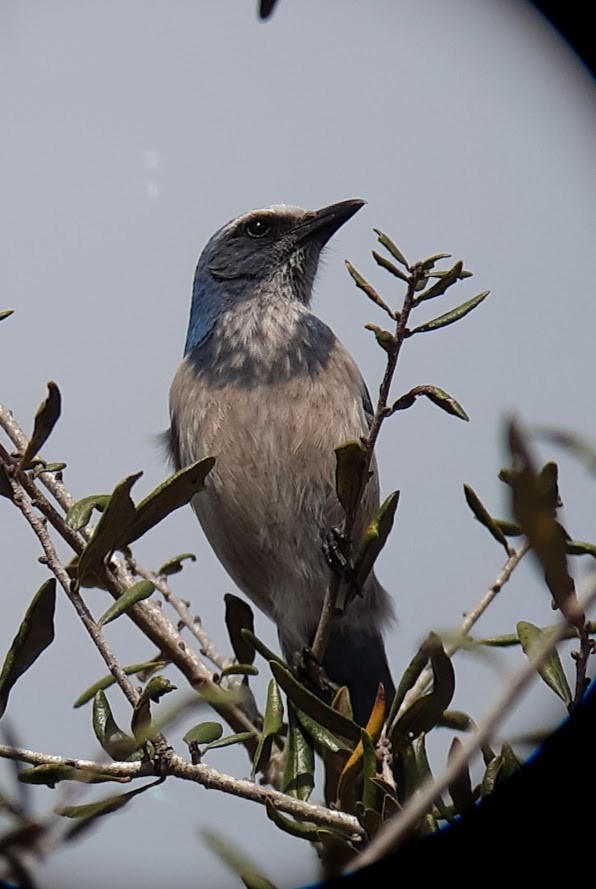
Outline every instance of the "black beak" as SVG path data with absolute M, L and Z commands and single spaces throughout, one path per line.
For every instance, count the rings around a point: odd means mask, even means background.
M 367 203 L 361 199 L 349 199 L 325 207 L 316 211 L 308 212 L 296 225 L 294 231 L 299 244 L 309 239 L 316 240 L 322 247 L 333 236 L 342 225 L 346 222 L 360 209 Z

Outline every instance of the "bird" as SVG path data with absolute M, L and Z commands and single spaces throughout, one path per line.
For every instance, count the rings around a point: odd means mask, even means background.
M 373 411 L 369 394 L 356 362 L 328 325 L 310 311 L 320 257 L 329 240 L 366 202 L 351 198 L 312 212 L 282 204 L 247 212 L 224 225 L 207 242 L 196 267 L 184 356 L 170 387 L 170 427 L 165 437 L 170 460 L 176 470 L 208 456 L 216 456 L 215 465 L 191 503 L 209 543 L 236 586 L 276 624 L 280 646 L 287 663 L 294 666 L 313 642 L 331 572 L 326 544 L 345 517 L 335 488 L 336 447 L 367 435 Z M 372 571 L 360 592 L 334 620 L 322 665 L 332 683 L 348 687 L 355 721 L 365 726 L 381 683 L 389 700 L 395 693 L 382 636 L 394 616 L 390 596 Z M 378 469 L 374 458 L 355 526 L 354 541 L 363 535 L 379 505 Z

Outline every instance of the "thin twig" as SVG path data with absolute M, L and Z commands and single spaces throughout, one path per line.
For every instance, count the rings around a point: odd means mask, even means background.
M 396 317 L 396 327 L 394 337 L 387 345 L 387 365 L 380 385 L 376 408 L 370 426 L 368 435 L 363 440 L 365 450 L 360 488 L 353 507 L 346 515 L 343 528 L 342 552 L 348 565 L 351 564 L 353 549 L 355 543 L 353 539 L 354 527 L 365 490 L 371 475 L 370 470 L 374 457 L 375 446 L 384 421 L 387 417 L 391 386 L 402 346 L 408 335 L 408 323 L 410 314 L 415 302 L 416 289 L 419 282 L 427 274 L 420 265 L 414 265 L 408 280 L 408 286 L 400 313 Z M 329 639 L 342 578 L 339 573 L 333 573 L 327 588 L 319 621 L 312 645 L 312 655 L 321 664 Z
M 461 646 L 464 638 L 480 618 L 499 593 L 504 585 L 508 582 L 514 570 L 529 550 L 529 545 L 526 540 L 521 546 L 510 555 L 492 584 L 474 608 L 466 614 L 461 624 L 455 641 L 446 645 L 447 654 L 451 657 Z M 431 667 L 427 666 L 422 672 L 413 686 L 405 696 L 398 712 L 399 716 L 408 709 L 416 699 L 422 695 L 432 679 L 433 674 Z

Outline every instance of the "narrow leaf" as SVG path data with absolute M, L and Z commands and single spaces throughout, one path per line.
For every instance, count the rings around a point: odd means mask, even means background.
M 296 709 L 296 714 L 305 731 L 309 734 L 313 741 L 317 750 L 327 750 L 332 753 L 349 752 L 349 748 L 331 732 L 307 714 L 300 710 Z
M 79 558 L 77 570 L 80 581 L 84 582 L 100 568 L 105 558 L 122 545 L 129 529 L 135 518 L 136 510 L 130 495 L 131 488 L 143 473 L 139 472 L 126 478 L 116 486 L 108 502 L 92 536 Z
M 572 702 L 572 695 L 557 650 L 553 649 L 544 663 L 538 669 L 538 673 L 547 685 L 559 696 L 567 707 Z M 530 659 L 548 643 L 550 634 L 530 623 L 525 621 L 520 621 L 517 625 L 517 633 L 523 649 L 525 653 Z
M 110 673 L 98 680 L 81 694 L 73 704 L 73 708 L 79 708 L 89 701 L 93 699 L 97 692 L 105 690 L 115 683 L 114 676 Z M 131 675 L 148 671 L 153 672 L 158 669 L 162 669 L 167 663 L 165 659 L 154 659 L 130 665 L 123 667 L 123 672 L 127 675 Z
M 407 275 L 387 259 L 376 251 L 373 249 L 372 254 L 377 264 L 389 272 L 396 277 L 409 284 L 409 279 Z
M 196 556 L 192 553 L 188 553 L 184 553 L 171 558 L 160 567 L 157 573 L 161 576 L 170 576 L 181 572 L 183 568 L 182 561 L 189 560 L 196 562 Z
M 30 463 L 46 442 L 60 416 L 61 410 L 61 396 L 57 384 L 52 381 L 48 381 L 48 396 L 40 405 L 35 415 L 33 433 L 18 465 L 19 472 L 28 468 Z
M 391 729 L 398 712 L 408 692 L 415 684 L 425 667 L 428 661 L 428 648 L 426 640 L 416 653 L 410 662 L 399 683 L 390 711 L 388 719 L 388 723 Z
M 281 790 L 288 795 L 304 801 L 308 800 L 314 787 L 314 751 L 308 735 L 304 730 L 293 706 L 289 703 L 288 710 L 288 735 L 285 753 L 286 757 Z
M 66 515 L 66 522 L 73 530 L 78 531 L 90 522 L 92 513 L 94 509 L 100 512 L 104 511 L 110 499 L 110 495 L 106 495 L 98 494 L 85 497 L 73 504 L 69 509 Z
M 353 722 L 335 710 L 330 707 L 301 685 L 288 668 L 278 662 L 270 661 L 270 668 L 278 683 L 298 709 L 302 710 L 326 728 L 342 737 L 357 742 L 360 737 L 360 728 Z
M 363 485 L 366 465 L 366 449 L 361 441 L 351 441 L 335 448 L 336 460 L 336 490 L 338 498 L 344 509 L 346 515 L 351 515 L 357 504 L 361 489 Z
M 134 756 L 138 751 L 138 743 L 129 735 L 119 728 L 114 718 L 108 701 L 103 691 L 98 691 L 95 696 L 93 704 L 93 726 L 96 737 L 101 747 L 116 761 L 125 761 Z
M 411 407 L 419 396 L 425 396 L 444 411 L 463 420 L 468 421 L 469 417 L 461 405 L 451 396 L 448 393 L 436 386 L 425 384 L 414 388 L 395 401 L 390 410 L 390 414 Z
M 156 525 L 172 512 L 189 503 L 196 494 L 204 490 L 206 477 L 215 464 L 215 457 L 208 457 L 183 469 L 171 476 L 146 497 L 138 506 L 136 510 L 136 516 L 126 536 L 125 543 L 130 544 L 142 536 L 150 529 Z
M 589 555 L 596 558 L 596 545 L 587 542 L 574 540 L 566 540 L 566 552 L 571 555 Z
M 357 586 L 362 588 L 387 540 L 393 526 L 395 515 L 399 500 L 400 492 L 396 491 L 389 495 L 377 511 L 363 537 L 357 551 L 354 564 L 354 574 Z
M 54 639 L 54 616 L 56 596 L 56 582 L 54 578 L 50 578 L 40 587 L 29 606 L 5 659 L 0 676 L 0 717 L 4 714 L 11 690 L 17 681 L 32 665 Z
M 470 774 L 468 768 L 464 767 L 454 779 L 449 783 L 449 791 L 456 810 L 461 814 L 472 807 L 474 803 Z M 458 738 L 454 738 L 450 747 L 448 755 L 448 763 L 461 750 L 462 744 Z
M 268 880 L 248 857 L 234 845 L 214 832 L 210 831 L 203 831 L 202 835 L 207 845 L 242 881 L 247 889 L 276 889 L 275 885 Z
M 24 769 L 18 773 L 18 780 L 23 783 L 33 785 L 43 785 L 53 788 L 61 781 L 74 781 L 87 784 L 104 783 L 108 781 L 124 783 L 128 780 L 100 773 L 95 773 L 64 764 L 48 763 Z
M 421 264 L 422 268 L 428 271 L 432 269 L 437 262 L 444 259 L 450 258 L 452 254 L 446 253 L 437 253 L 421 261 L 420 266 Z
M 56 813 L 65 817 L 77 820 L 77 824 L 72 827 L 66 835 L 66 840 L 72 840 L 88 828 L 98 818 L 121 809 L 139 795 L 162 783 L 164 779 L 159 777 L 157 780 L 121 795 L 112 796 L 99 801 L 83 805 L 63 807 L 56 809 Z
M 378 237 L 378 240 L 399 263 L 409 270 L 409 265 L 401 251 L 390 238 L 379 229 L 375 228 L 374 230 Z
M 0 320 L 3 320 L 11 316 L 14 312 L 14 310 L 10 309 L 8 310 L 4 310 L 0 311 Z
M 436 283 L 432 285 L 429 289 L 422 292 L 416 299 L 416 303 L 426 300 L 434 298 L 444 294 L 447 289 L 455 283 L 461 277 L 461 273 L 463 269 L 463 261 L 457 261 L 454 266 L 443 274 Z
M 136 583 L 125 591 L 106 611 L 99 619 L 98 624 L 100 627 L 112 621 L 129 610 L 135 604 L 151 596 L 155 588 L 153 583 L 143 580 Z
M 472 511 L 475 517 L 505 549 L 509 554 L 509 547 L 505 535 L 472 488 L 468 485 L 464 483 L 464 490 L 466 502 Z
M 254 758 L 252 772 L 253 776 L 260 771 L 269 759 L 273 738 L 282 732 L 283 724 L 283 704 L 278 684 L 273 678 L 268 685 L 266 708 L 264 716 L 263 728 Z
M 226 594 L 224 598 L 225 604 L 225 620 L 229 636 L 235 656 L 240 663 L 247 664 L 253 664 L 255 657 L 255 650 L 253 645 L 246 640 L 242 632 L 244 628 L 254 635 L 254 616 L 251 607 L 243 600 L 232 594 Z
M 319 839 L 318 835 L 319 829 L 316 825 L 301 822 L 284 815 L 276 809 L 272 801 L 266 798 L 266 812 L 268 817 L 278 827 L 285 832 L 295 837 L 307 840 L 311 842 L 315 842 Z
M 204 749 L 203 753 L 207 752 L 207 750 L 226 747 L 245 742 L 252 738 L 256 738 L 256 732 L 246 731 L 248 732 L 241 732 L 223 737 L 208 744 Z
M 242 629 L 241 634 L 244 640 L 248 643 L 264 658 L 269 662 L 275 660 L 283 665 L 282 659 L 274 652 L 265 645 L 254 633 L 247 629 Z
M 391 355 L 396 345 L 397 341 L 394 335 L 388 331 L 383 329 L 372 323 L 367 323 L 364 328 L 373 332 L 378 343 L 384 351 Z
M 377 292 L 352 265 L 347 259 L 345 264 L 348 271 L 359 289 L 363 291 L 367 297 L 386 312 L 390 317 L 395 318 L 393 310 L 386 304 Z
M 463 304 L 448 312 L 412 330 L 410 335 L 423 332 L 427 332 L 445 327 L 461 319 L 478 306 L 488 296 L 490 291 L 484 291 Z

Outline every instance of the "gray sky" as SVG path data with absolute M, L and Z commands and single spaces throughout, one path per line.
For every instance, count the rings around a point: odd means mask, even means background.
M 465 507 L 461 484 L 469 482 L 493 511 L 504 512 L 502 425 L 505 414 L 516 410 L 525 420 L 574 429 L 594 439 L 594 298 L 591 280 L 595 234 L 594 97 L 592 81 L 564 44 L 528 3 L 498 0 L 375 0 L 283 0 L 269 23 L 256 21 L 256 0 L 145 2 L 5 1 L 0 9 L 0 183 L 0 307 L 17 311 L 0 329 L 0 397 L 28 431 L 49 378 L 60 383 L 64 413 L 44 456 L 69 463 L 65 479 L 76 497 L 111 490 L 122 477 L 142 468 L 139 498 L 167 473 L 152 436 L 167 425 L 167 392 L 184 344 L 194 263 L 206 239 L 219 225 L 248 209 L 281 201 L 311 208 L 344 198 L 362 196 L 369 203 L 331 243 L 317 283 L 316 309 L 356 356 L 374 395 L 384 359 L 363 324 L 385 319 L 352 285 L 342 266 L 346 256 L 395 303 L 402 293 L 371 259 L 374 226 L 386 230 L 412 260 L 443 250 L 463 259 L 476 274 L 452 296 L 419 312 L 423 321 L 487 288 L 491 298 L 463 323 L 406 344 L 394 395 L 422 382 L 439 385 L 463 403 L 472 420 L 466 425 L 423 402 L 388 422 L 379 449 L 383 490 L 403 491 L 394 532 L 378 571 L 394 598 L 399 617 L 386 646 L 397 678 L 429 628 L 452 628 L 491 583 L 503 562 L 502 554 Z M 170 780 L 43 867 L 42 886 L 55 887 L 87 886 L 160 884 L 224 887 L 239 885 L 197 838 L 203 826 L 219 830 L 257 857 L 271 878 L 287 888 L 316 878 L 316 860 L 309 846 L 273 830 L 259 807 Z M 105 669 L 63 596 L 58 606 L 56 643 L 14 689 L 7 712 L 25 747 L 76 756 L 96 755 L 89 710 L 72 710 L 71 701 Z M 206 544 L 190 510 L 183 510 L 136 547 L 139 560 L 154 568 L 174 553 L 192 550 L 199 561 L 174 580 L 177 593 L 190 599 L 217 643 L 226 649 L 221 596 L 234 588 Z M 7 502 L 1 501 L 1 547 L 5 589 L 0 651 L 5 651 L 32 595 L 46 576 L 31 533 Z M 479 634 L 508 632 L 519 617 L 543 625 L 552 619 L 548 597 L 530 563 L 524 565 L 479 627 Z M 592 478 L 559 451 L 542 452 L 560 460 L 565 523 L 573 537 L 595 540 Z M 499 679 L 522 658 L 515 653 L 493 666 L 460 657 L 455 705 L 479 717 L 495 696 Z M 110 643 L 128 663 L 153 651 L 123 619 L 107 630 Z M 535 687 L 525 718 L 510 725 L 555 724 L 565 714 L 550 693 Z M 250 771 L 243 754 L 221 750 L 211 764 L 241 777 Z M 86 599 L 97 616 L 106 608 L 105 594 L 92 590 Z M 273 627 L 259 614 L 257 632 L 275 646 Z M 38 792 L 39 812 L 55 804 L 57 794 Z M 126 711 L 114 692 L 111 697 L 124 724 Z M 446 739 L 435 742 L 442 757 Z

